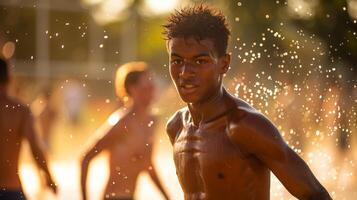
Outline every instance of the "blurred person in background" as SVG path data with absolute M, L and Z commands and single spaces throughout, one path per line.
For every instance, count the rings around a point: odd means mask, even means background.
M 227 44 L 230 33 L 226 19 L 222 12 L 209 8 L 203 4 L 178 10 L 169 17 L 167 22 L 164 26 L 170 65 L 170 74 L 179 95 L 187 105 L 172 116 L 167 125 L 167 133 L 173 146 L 173 155 L 177 173 L 186 200 L 214 200 L 218 199 L 231 200 L 242 199 L 246 200 L 255 199 L 263 200 L 270 199 L 270 172 L 273 172 L 291 194 L 300 199 L 325 200 L 331 199 L 325 188 L 321 185 L 307 165 L 284 141 L 275 125 L 271 122 L 261 113 L 244 101 L 229 94 L 222 84 L 222 80 L 229 68 L 230 62 L 230 56 L 227 52 Z
M 124 106 L 120 108 L 117 121 L 106 131 L 84 155 L 81 164 L 81 188 L 83 200 L 87 200 L 87 191 L 86 187 L 88 167 L 91 160 L 101 152 L 106 150 L 110 153 L 109 164 L 110 172 L 108 181 L 103 199 L 108 200 L 128 200 L 133 199 L 138 175 L 143 171 L 147 171 L 154 182 L 167 200 L 168 196 L 158 178 L 152 159 L 153 140 L 157 117 L 151 113 L 151 104 L 153 100 L 155 87 L 154 82 L 145 62 L 130 62 L 118 68 L 115 79 L 116 93 L 119 98 L 124 101 Z
M 51 132 L 52 134 L 54 124 L 58 115 L 58 112 L 55 106 L 51 100 L 51 90 L 46 88 L 36 99 L 31 105 L 31 109 L 36 117 L 37 121 L 40 131 L 41 140 L 42 140 L 47 151 L 51 150 L 50 142 Z
M 64 85 L 65 85 L 63 93 L 64 107 L 68 115 L 68 118 L 73 126 L 77 126 L 80 122 L 80 119 L 83 108 L 83 104 L 85 103 L 85 90 L 83 85 L 78 81 L 74 79 L 72 80 L 66 80 Z
M 22 140 L 27 139 L 29 143 L 35 162 L 44 173 L 47 186 L 54 192 L 56 193 L 57 189 L 49 171 L 44 153 L 38 140 L 38 136 L 34 127 L 34 121 L 33 116 L 28 106 L 25 105 L 18 100 L 8 96 L 7 91 L 8 85 L 10 80 L 9 69 L 7 61 L 0 59 L 0 199 L 9 200 L 13 200 L 26 199 L 25 195 L 24 195 L 19 177 L 19 157 Z

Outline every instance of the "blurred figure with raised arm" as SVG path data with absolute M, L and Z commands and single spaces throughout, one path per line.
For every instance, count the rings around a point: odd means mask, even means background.
M 165 198 L 169 199 L 165 191 L 158 178 L 152 159 L 152 148 L 154 132 L 157 119 L 151 112 L 151 105 L 154 95 L 154 82 L 145 62 L 131 62 L 119 67 L 116 73 L 115 84 L 117 96 L 124 101 L 124 105 L 115 114 L 118 114 L 116 122 L 113 122 L 113 114 L 109 119 L 112 125 L 104 133 L 85 154 L 82 159 L 81 166 L 81 187 L 83 200 L 87 200 L 87 192 L 86 187 L 88 167 L 91 160 L 102 151 L 106 150 L 110 152 L 109 164 L 110 172 L 103 199 L 108 200 L 132 200 L 134 196 L 137 179 L 140 172 L 147 171 L 154 182 Z

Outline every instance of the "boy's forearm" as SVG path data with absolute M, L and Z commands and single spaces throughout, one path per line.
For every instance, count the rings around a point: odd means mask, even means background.
M 81 163 L 81 169 L 80 173 L 81 183 L 81 189 L 82 199 L 85 200 L 87 199 L 86 190 L 87 192 L 86 188 L 87 176 L 89 164 L 90 161 L 89 160 L 87 157 L 84 157 Z
M 154 182 L 155 184 L 161 192 L 164 195 L 165 199 L 169 199 L 168 195 L 162 185 L 157 175 L 155 168 L 153 168 L 149 170 L 149 174 Z

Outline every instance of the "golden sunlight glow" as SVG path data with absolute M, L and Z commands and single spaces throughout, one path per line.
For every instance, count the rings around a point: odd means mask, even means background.
M 333 159 L 331 149 L 327 147 L 322 147 L 319 149 L 315 149 L 311 148 L 311 149 L 307 154 L 306 162 L 307 162 L 309 166 L 313 169 L 315 175 L 321 179 L 322 180 L 335 181 L 334 179 L 336 175 L 336 170 L 331 170 L 333 165 Z
M 94 19 L 98 24 L 103 25 L 117 21 L 125 20 L 127 18 L 130 11 L 128 8 L 133 4 L 134 0 L 82 0 L 83 5 L 90 7 Z M 142 5 L 138 7 L 141 14 L 144 15 L 159 15 L 164 14 L 170 12 L 175 8 L 189 2 L 186 0 L 181 1 L 177 0 L 164 0 L 166 1 L 158 0 L 144 0 Z
M 133 3 L 133 0 L 119 0 L 121 1 L 115 0 L 103 0 L 98 4 L 96 5 L 93 12 L 93 16 L 95 20 L 98 24 L 104 25 L 115 21 L 119 21 L 125 18 L 127 11 L 126 9 Z
M 349 0 L 348 3 L 348 12 L 351 17 L 355 19 L 357 19 L 357 0 Z
M 113 112 L 115 113 L 111 114 L 107 121 L 109 124 L 109 125 L 114 126 L 119 120 L 120 119 L 119 114 L 118 112 Z
M 48 200 L 61 199 L 80 199 L 79 163 L 74 160 L 63 160 L 51 163 L 51 168 L 59 189 L 59 193 L 55 196 L 47 192 L 44 196 L 40 194 L 44 192 L 39 179 L 36 167 L 31 164 L 27 163 L 20 165 L 20 175 L 24 190 L 29 200 L 41 199 L 38 197 L 43 197 Z M 333 147 L 333 143 L 327 143 L 322 145 L 318 150 L 313 147 L 308 147 L 306 154 L 306 160 L 313 171 L 324 185 L 328 188 L 336 188 L 335 184 L 347 189 L 353 183 L 353 173 L 354 169 L 348 158 L 337 162 L 343 164 L 339 167 L 335 166 L 337 156 L 331 147 Z M 170 197 L 179 200 L 184 199 L 182 191 L 175 173 L 175 167 L 172 158 L 172 150 L 167 140 L 159 145 L 154 154 L 155 165 L 158 175 Z M 103 153 L 93 160 L 89 169 L 87 189 L 89 193 L 89 200 L 97 200 L 102 199 L 105 186 L 109 176 L 108 153 Z M 140 174 L 137 184 L 137 189 L 134 195 L 136 199 L 143 200 L 152 199 L 159 200 L 163 198 L 159 191 L 153 183 L 151 179 L 146 172 Z M 271 199 L 294 199 L 276 177 L 272 173 L 271 186 Z M 156 138 L 160 141 L 162 139 Z
M 134 195 L 134 198 L 137 199 L 149 199 L 148 193 L 149 195 L 150 193 L 150 199 L 155 199 L 159 200 L 163 199 L 163 198 L 148 174 L 149 173 L 143 172 L 139 174 L 138 180 L 136 186 L 137 189 Z
M 38 193 L 40 189 L 40 179 L 39 179 L 37 171 L 34 165 L 28 164 L 22 164 L 24 165 L 20 165 L 20 170 L 19 168 L 20 173 L 20 177 L 24 190 L 25 194 L 31 196 L 36 196 Z
M 94 159 L 91 164 L 88 172 L 88 181 L 87 188 L 89 188 L 88 191 L 90 191 L 90 198 L 93 199 L 101 199 L 104 195 L 105 187 L 109 177 L 109 168 L 108 163 L 109 155 L 104 153 L 97 158 Z M 95 191 L 97 192 L 92 192 Z
M 319 5 L 317 4 L 320 3 L 316 0 L 308 0 L 310 1 L 304 0 L 288 0 L 288 3 L 289 13 L 293 16 L 300 18 L 310 18 L 315 15 L 315 7 Z
M 171 11 L 179 5 L 179 0 L 164 0 L 166 1 L 158 0 L 146 0 L 144 3 L 144 7 L 145 11 L 147 11 L 153 14 L 163 14 Z
M 96 5 L 102 2 L 104 0 L 82 0 L 83 4 L 91 6 Z

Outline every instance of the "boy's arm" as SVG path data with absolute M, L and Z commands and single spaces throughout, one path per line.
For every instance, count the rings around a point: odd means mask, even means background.
M 182 122 L 181 115 L 181 111 L 177 111 L 168 121 L 166 127 L 166 131 L 169 137 L 171 144 L 173 145 L 176 139 L 178 133 L 182 128 Z
M 43 172 L 44 172 L 47 186 L 51 188 L 51 189 L 55 194 L 57 191 L 57 187 L 55 183 L 52 178 L 47 165 L 47 161 L 43 151 L 43 149 L 40 144 L 38 136 L 34 127 L 34 120 L 31 111 L 27 108 L 25 112 L 24 121 L 24 125 L 23 129 L 25 138 L 28 140 L 34 159 L 36 163 Z
M 151 164 L 149 170 L 148 168 L 148 172 L 151 178 L 155 184 L 161 192 L 165 198 L 167 200 L 169 199 L 169 197 L 162 185 L 160 180 L 159 180 L 158 176 L 156 172 L 156 169 L 153 164 Z
M 230 138 L 235 142 L 262 161 L 277 177 L 280 180 L 290 193 L 299 199 L 305 199 L 328 200 L 331 198 L 325 188 L 320 184 L 307 165 L 284 141 L 276 127 L 266 118 L 263 115 L 256 112 L 251 112 L 247 111 L 247 114 L 239 120 L 233 119 L 230 125 Z
M 87 195 L 86 186 L 88 170 L 89 164 L 92 159 L 101 152 L 106 149 L 110 149 L 120 138 L 118 137 L 123 133 L 125 132 L 120 122 L 118 124 L 114 126 L 100 139 L 88 150 L 82 158 L 81 161 L 81 169 L 80 173 L 81 181 L 81 189 L 82 199 L 85 200 L 87 199 Z

